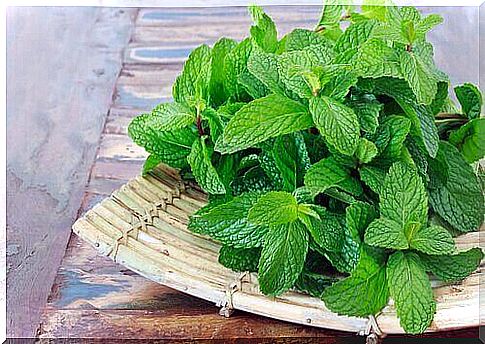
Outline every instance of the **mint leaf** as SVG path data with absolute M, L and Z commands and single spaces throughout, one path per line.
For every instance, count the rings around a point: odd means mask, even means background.
M 235 100 L 244 99 L 245 95 L 244 87 L 239 82 L 239 76 L 247 70 L 247 63 L 250 55 L 253 49 L 251 39 L 247 38 L 241 42 L 226 55 L 223 68 L 224 80 L 224 87 L 228 95 L 229 95 Z
M 325 0 L 317 27 L 317 30 L 322 29 L 332 28 L 339 25 L 341 19 L 342 13 L 345 8 L 346 7 L 342 5 L 338 5 L 338 1 L 332 0 Z
M 315 273 L 308 271 L 303 270 L 303 271 L 295 283 L 295 287 L 300 291 L 304 292 L 314 297 L 321 298 L 323 293 L 325 289 L 337 281 L 338 279 L 334 277 Z
M 146 125 L 158 131 L 168 131 L 173 130 L 180 129 L 194 123 L 195 121 L 195 114 L 186 106 L 181 104 L 175 103 L 163 103 L 156 106 L 152 111 L 151 116 L 146 116 Z
M 481 91 L 474 85 L 470 83 L 465 83 L 465 84 L 455 87 L 454 90 L 457 98 L 462 108 L 463 113 L 470 119 L 479 118 L 483 104 L 483 100 Z
M 403 77 L 398 54 L 395 50 L 387 45 L 387 43 L 380 39 L 372 38 L 362 44 L 354 56 L 350 60 L 359 76 L 371 78 L 388 77 L 401 78 Z
M 433 294 L 429 280 L 424 267 L 417 254 L 409 252 L 405 253 L 398 251 L 393 254 L 389 259 L 387 265 L 387 274 L 390 296 L 394 299 L 398 317 L 401 325 L 406 332 L 412 334 L 416 334 L 424 332 L 431 322 L 433 318 L 436 308 L 436 304 L 433 298 Z
M 468 163 L 472 163 L 482 158 L 485 154 L 485 118 L 476 118 L 467 123 L 456 130 L 451 132 L 449 138 L 449 142 L 457 147 L 463 155 L 463 156 Z
M 357 94 L 352 94 L 350 101 L 346 104 L 353 109 L 356 114 L 358 118 L 361 130 L 371 134 L 375 133 L 378 126 L 378 122 L 379 114 L 384 105 L 377 101 L 375 97 L 371 94 L 359 93 Z
M 373 20 L 367 20 L 365 21 L 361 21 L 356 23 L 352 23 L 338 39 L 335 44 L 335 48 L 334 48 L 337 53 L 341 53 L 349 49 L 359 48 L 361 44 L 368 40 L 371 36 L 373 31 L 377 24 L 377 22 Z
M 360 163 L 367 163 L 371 162 L 373 158 L 377 155 L 378 151 L 376 145 L 372 142 L 364 138 L 360 138 L 356 151 L 355 150 L 355 155 L 358 159 Z
M 339 272 L 346 273 L 352 272 L 355 268 L 359 260 L 361 247 L 361 238 L 356 234 L 354 230 L 345 225 L 345 217 L 341 215 L 335 214 L 340 221 L 343 229 L 344 237 L 340 251 L 338 252 L 325 251 L 324 254 L 325 256 Z
M 314 241 L 323 249 L 334 252 L 338 252 L 341 248 L 344 237 L 343 226 L 342 228 L 341 220 L 339 216 L 328 211 L 324 207 L 315 206 L 313 208 L 320 218 L 308 217 L 311 225 L 307 227 Z
M 365 243 L 369 245 L 384 248 L 399 250 L 403 250 L 409 247 L 408 241 L 404 232 L 402 225 L 396 221 L 385 218 L 380 218 L 375 220 L 370 224 L 365 233 Z
M 429 69 L 425 62 L 417 55 L 412 52 L 404 52 L 400 54 L 400 64 L 403 75 L 413 91 L 417 98 L 417 101 L 421 104 L 431 104 L 437 92 L 437 81 L 433 74 Z
M 451 255 L 444 255 L 438 256 L 421 254 L 420 256 L 423 263 L 427 270 L 431 272 L 440 279 L 445 282 L 457 282 L 463 280 L 479 267 L 480 263 L 484 256 L 483 251 L 479 248 L 472 248 L 470 250 Z
M 310 98 L 310 111 L 316 126 L 328 142 L 344 155 L 353 155 L 357 147 L 359 136 L 359 123 L 355 112 L 350 108 L 338 102 L 331 98 L 324 96 L 319 97 Z
M 426 33 L 432 29 L 437 25 L 441 24 L 443 22 L 443 18 L 439 15 L 435 14 L 432 14 L 427 16 L 421 20 L 416 24 L 415 29 L 416 40 L 424 40 L 425 38 Z
M 188 226 L 188 228 L 196 233 L 208 235 L 226 245 L 238 248 L 244 248 L 261 247 L 263 243 L 263 239 L 268 229 L 267 227 L 255 225 L 246 220 L 249 210 L 257 201 L 259 197 L 259 193 L 247 193 L 234 198 L 229 202 L 212 207 L 206 207 L 201 209 L 191 216 Z
M 248 219 L 251 223 L 262 225 L 279 225 L 295 221 L 298 217 L 298 204 L 294 196 L 285 192 L 275 192 L 277 191 L 267 193 L 259 198 L 258 202 L 249 210 Z
M 220 264 L 234 271 L 241 272 L 249 271 L 250 272 L 258 272 L 258 266 L 261 253 L 261 248 L 236 248 L 229 246 L 223 245 L 219 252 L 219 256 L 218 260 Z
M 422 143 L 428 153 L 431 157 L 435 157 L 438 149 L 439 140 L 438 131 L 434 121 L 434 117 L 431 106 L 419 105 L 414 94 L 405 81 L 397 79 L 387 78 L 380 78 L 376 79 L 369 79 L 365 81 L 372 91 L 377 94 L 382 94 L 394 98 L 405 113 L 407 118 L 411 120 L 413 134 L 418 138 L 420 143 Z
M 360 177 L 363 182 L 373 191 L 378 194 L 380 194 L 383 187 L 382 182 L 384 180 L 386 175 L 386 171 L 378 167 L 372 166 L 362 166 L 359 170 Z
M 386 282 L 386 268 L 385 261 L 381 256 L 364 247 L 361 252 L 359 261 L 356 267 L 352 272 L 350 276 L 334 284 L 323 292 L 322 298 L 328 308 L 332 311 L 341 315 L 356 316 L 362 317 L 378 313 L 388 302 L 389 294 Z
M 411 121 L 405 117 L 401 116 L 391 115 L 383 120 L 381 125 L 378 127 L 376 136 L 375 143 L 380 152 L 379 157 L 382 160 L 389 161 L 393 161 L 399 157 L 402 151 L 404 142 L 409 132 L 411 125 Z
M 156 156 L 152 154 L 150 154 L 147 158 L 143 166 L 142 173 L 143 177 L 144 176 L 146 175 L 161 163 L 162 163 L 162 160 Z
M 286 35 L 285 48 L 286 51 L 290 51 L 301 50 L 311 45 L 328 46 L 332 45 L 330 41 L 323 36 L 313 31 L 305 29 L 295 29 Z
M 385 179 L 383 187 L 380 194 L 380 210 L 381 216 L 396 222 L 404 229 L 411 222 L 426 223 L 428 208 L 428 200 L 425 188 L 421 179 L 414 168 L 401 162 L 396 162 L 391 167 Z
M 433 225 L 434 226 L 426 227 L 422 226 L 413 234 L 410 240 L 410 246 L 415 249 L 422 252 L 432 255 L 440 255 L 449 254 L 453 252 L 455 248 L 454 240 L 450 233 L 445 229 L 439 226 Z
M 221 135 L 223 131 L 224 127 L 224 123 L 222 119 L 222 118 L 217 111 L 211 108 L 207 108 L 201 113 L 201 118 L 208 121 L 209 128 L 210 132 L 210 136 L 213 141 L 217 141 L 217 140 Z
M 143 114 L 133 119 L 128 128 L 128 133 L 132 140 L 139 146 L 144 147 L 147 152 L 156 156 L 162 162 L 176 168 L 182 168 L 187 166 L 187 157 L 190 153 L 193 144 L 197 137 L 197 133 L 193 129 L 188 127 L 176 130 L 163 132 L 155 129 L 149 126 L 151 114 Z
M 225 187 L 211 161 L 212 152 L 207 147 L 205 143 L 206 137 L 202 137 L 194 142 L 190 153 L 187 157 L 188 162 L 191 167 L 194 176 L 197 182 L 207 193 L 214 194 L 222 194 L 226 193 Z
M 308 234 L 304 225 L 299 220 L 289 223 L 276 226 L 272 226 L 266 235 L 265 242 L 261 255 L 259 266 L 258 280 L 262 293 L 266 295 L 277 296 L 292 287 L 302 271 L 308 249 Z
M 349 171 L 337 163 L 334 158 L 330 157 L 330 158 L 323 159 L 310 167 L 304 178 L 305 186 L 315 194 L 321 193 L 326 191 L 333 186 L 353 194 L 358 195 L 362 193 L 361 185 L 352 177 L 350 175 Z
M 436 181 L 436 187 L 428 189 L 430 202 L 434 210 L 454 228 L 462 232 L 476 231 L 482 222 L 483 216 L 483 196 L 476 176 L 472 168 L 465 160 L 458 150 L 450 144 L 442 141 L 440 144 L 440 150 L 443 153 L 437 158 L 439 165 L 445 165 L 448 170 L 448 175 L 445 181 L 439 177 L 441 171 L 434 169 L 430 169 L 430 177 Z
M 211 49 L 206 45 L 201 45 L 190 53 L 190 54 L 184 65 L 183 72 L 177 78 L 173 86 L 173 97 L 176 102 L 188 105 L 193 105 L 195 101 L 203 100 L 207 100 L 208 94 L 208 86 L 211 75 Z
M 225 102 L 231 95 L 224 87 L 226 75 L 224 72 L 224 64 L 226 57 L 230 52 L 233 49 L 238 45 L 234 40 L 226 38 L 220 38 L 214 45 L 212 49 L 211 69 L 210 84 L 210 90 L 211 100 L 214 105 L 219 105 Z
M 265 14 L 262 8 L 258 6 L 249 6 L 249 11 L 251 15 L 254 25 L 250 29 L 251 37 L 256 43 L 260 47 L 265 51 L 271 53 L 275 51 L 278 45 L 276 26 L 269 16 Z
M 377 217 L 377 213 L 374 207 L 367 203 L 361 202 L 357 202 L 352 204 L 346 208 L 346 223 L 347 227 L 352 234 L 356 238 L 362 238 L 366 229 L 373 220 Z
M 231 119 L 224 130 L 223 139 L 225 147 L 216 147 L 216 149 L 223 153 L 232 153 L 253 146 L 270 138 L 309 128 L 312 124 L 312 119 L 305 106 L 287 98 L 279 95 L 274 94 L 266 97 L 255 100 L 249 103 L 238 111 Z

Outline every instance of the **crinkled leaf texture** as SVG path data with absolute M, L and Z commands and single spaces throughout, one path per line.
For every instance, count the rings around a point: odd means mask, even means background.
M 364 246 L 361 251 L 360 255 L 360 259 L 356 267 L 352 272 L 350 276 L 334 284 L 323 292 L 322 298 L 328 308 L 332 311 L 342 315 L 355 316 L 363 317 L 376 314 L 388 303 L 389 294 L 386 279 L 386 269 L 385 260 L 380 252 L 373 252 L 376 250 Z
M 435 182 L 435 186 L 428 189 L 430 202 L 434 210 L 454 228 L 462 232 L 468 232 L 477 230 L 483 219 L 483 195 L 476 176 L 472 168 L 465 160 L 458 150 L 452 145 L 443 141 L 439 144 L 441 153 L 437 158 L 439 163 L 438 166 L 444 165 L 447 171 L 447 175 L 443 176 L 443 169 L 437 169 L 435 168 L 430 171 L 430 176 Z
M 472 249 L 452 255 L 446 255 L 436 256 L 421 254 L 420 256 L 426 268 L 426 270 L 431 272 L 440 279 L 445 282 L 457 282 L 463 280 L 479 267 L 481 261 L 485 256 L 480 248 L 472 248 Z
M 328 142 L 344 155 L 353 155 L 357 147 L 359 136 L 359 123 L 356 114 L 352 109 L 333 99 L 325 96 L 310 98 L 310 111 L 316 126 Z
M 450 133 L 449 142 L 458 148 L 467 162 L 470 163 L 477 161 L 485 156 L 485 118 L 477 118 L 470 121 L 456 130 Z
M 292 222 L 271 227 L 266 235 L 259 265 L 259 270 L 258 279 L 261 291 L 266 295 L 277 296 L 292 287 L 302 271 L 308 249 L 308 233 L 302 222 L 298 220 Z
M 245 193 L 224 204 L 218 205 L 214 207 L 206 206 L 191 216 L 188 227 L 191 230 L 197 233 L 208 235 L 226 245 L 232 246 L 236 248 L 244 248 L 261 247 L 263 243 L 263 239 L 269 228 L 264 226 L 255 225 L 247 221 L 247 216 L 250 209 L 257 201 L 259 197 L 259 193 Z
M 459 101 L 462 108 L 463 113 L 466 114 L 469 119 L 479 118 L 483 104 L 483 100 L 481 91 L 475 85 L 468 83 L 455 87 L 454 89 L 456 96 Z
M 312 120 L 307 108 L 299 103 L 285 97 L 275 94 L 255 100 L 249 103 L 238 111 L 231 119 L 224 130 L 223 137 L 223 141 L 224 147 L 217 147 L 215 148 L 223 153 L 232 153 L 253 146 L 270 138 L 306 129 L 312 126 Z
M 279 225 L 295 221 L 298 217 L 298 204 L 294 196 L 286 192 L 275 192 L 270 192 L 260 197 L 256 204 L 249 210 L 248 219 L 251 223 L 262 225 Z
M 387 276 L 390 294 L 391 298 L 395 301 L 396 310 L 402 327 L 407 333 L 416 334 L 424 332 L 431 322 L 433 318 L 436 308 L 436 304 L 433 298 L 433 293 L 429 279 L 424 267 L 418 255 L 411 252 L 404 252 L 399 251 L 391 255 L 387 264 Z
M 219 263 L 228 268 L 234 271 L 241 272 L 249 271 L 250 272 L 258 272 L 258 266 L 261 253 L 261 248 L 236 248 L 229 246 L 223 245 L 220 250 L 218 259 Z

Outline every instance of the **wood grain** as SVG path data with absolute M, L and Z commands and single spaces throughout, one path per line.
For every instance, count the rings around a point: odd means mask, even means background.
M 40 315 L 64 252 L 70 233 L 70 228 L 77 215 L 103 126 L 111 101 L 113 87 L 121 66 L 121 53 L 129 38 L 136 11 L 132 9 L 9 7 L 7 19 L 7 129 L 7 311 L 7 335 L 11 337 L 33 337 L 39 324 Z

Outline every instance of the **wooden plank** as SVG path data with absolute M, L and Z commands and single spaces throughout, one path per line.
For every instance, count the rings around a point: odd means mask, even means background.
M 218 8 L 210 8 L 170 9 L 166 8 L 150 9 L 142 9 L 139 13 L 136 22 L 136 26 L 156 26 L 179 25 L 198 25 L 202 24 L 204 25 L 222 21 L 227 23 L 236 24 L 243 24 L 249 27 L 251 20 L 247 7 L 220 7 Z M 264 10 L 278 25 L 284 22 L 291 23 L 296 27 L 304 23 L 311 21 L 316 24 L 321 10 L 321 6 L 265 6 Z
M 222 36 L 239 40 L 248 36 L 249 32 L 250 22 L 244 23 L 237 23 L 229 25 L 225 22 L 217 22 L 204 24 L 203 30 L 197 25 L 169 26 L 154 26 L 136 27 L 133 37 L 133 41 L 139 43 L 162 43 L 166 44 L 173 41 L 174 46 L 193 44 L 197 45 L 202 44 L 212 44 Z M 297 27 L 294 23 L 279 23 L 278 30 L 280 37 L 291 31 L 296 27 L 304 28 L 312 28 L 316 22 L 308 21 L 309 22 L 299 23 Z
M 110 105 L 114 83 L 121 67 L 122 50 L 129 40 L 132 24 L 136 13 L 136 9 L 35 7 L 9 7 L 7 18 L 7 63 L 8 67 L 7 118 L 8 133 L 7 140 L 7 215 L 8 256 L 7 261 L 7 336 L 12 337 L 33 337 L 38 326 L 41 310 L 46 300 L 69 237 L 72 223 L 76 217 L 104 121 Z
M 98 155 L 98 159 L 115 159 L 121 161 L 131 160 L 134 161 L 144 161 L 148 155 L 143 148 L 136 145 L 128 136 L 124 135 L 120 135 L 104 134 L 100 144 Z

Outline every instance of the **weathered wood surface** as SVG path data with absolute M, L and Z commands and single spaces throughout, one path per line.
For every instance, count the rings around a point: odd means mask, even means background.
M 260 342 L 296 343 L 315 342 L 335 343 L 364 342 L 351 333 L 311 328 L 238 312 L 228 319 L 220 317 L 214 305 L 150 281 L 97 254 L 95 250 L 73 235 L 52 290 L 48 304 L 44 312 L 40 332 L 40 338 L 89 338 L 92 343 L 97 339 L 104 343 L 123 338 L 179 340 L 217 340 L 221 342 L 238 342 L 237 338 L 256 339 Z M 88 209 L 135 176 L 141 167 L 146 153 L 131 143 L 126 134 L 126 127 L 132 117 L 149 109 L 160 101 L 171 100 L 171 85 L 191 49 L 201 43 L 212 43 L 221 36 L 240 37 L 248 32 L 249 19 L 244 8 L 212 8 L 162 9 L 145 9 L 140 11 L 136 20 L 136 28 L 124 55 L 124 64 L 113 95 L 113 103 L 107 119 L 98 153 L 86 191 L 82 210 Z M 301 26 L 312 27 L 319 13 L 319 7 L 300 7 L 270 7 L 269 11 L 279 26 L 286 20 L 296 22 Z M 427 336 L 477 338 L 478 328 L 422 335 Z M 227 28 L 233 24 L 240 32 Z M 172 29 L 186 26 L 182 31 Z M 214 18 L 206 21 L 203 17 Z
M 77 215 L 103 126 L 111 101 L 113 87 L 121 67 L 121 52 L 128 42 L 136 11 L 132 9 L 9 7 L 7 13 L 7 240 L 7 337 L 33 337 L 39 325 L 40 316 L 70 235 L 70 228 Z

